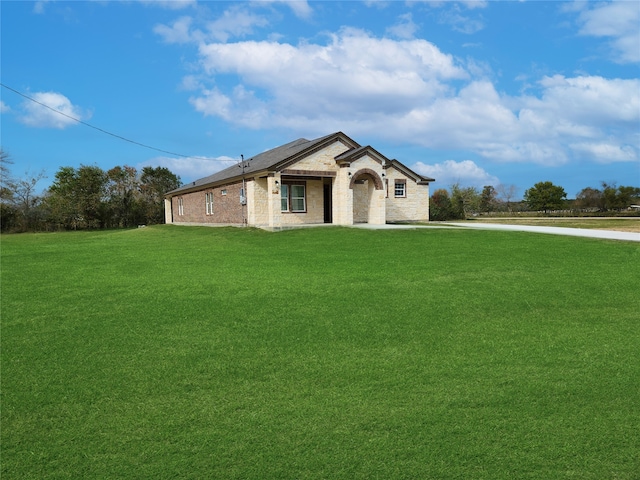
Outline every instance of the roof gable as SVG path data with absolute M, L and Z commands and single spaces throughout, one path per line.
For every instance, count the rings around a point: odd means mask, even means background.
M 366 155 L 378 162 L 384 164 L 391 161 L 387 157 L 383 155 L 372 147 L 370 146 L 362 146 L 349 150 L 341 154 L 334 159 L 340 164 L 345 163 L 349 163 L 353 162 Z
M 387 168 L 390 167 L 396 168 L 399 171 L 411 178 L 419 184 L 427 184 L 435 181 L 435 179 L 421 175 L 415 172 L 394 158 L 388 165 L 387 163 Z

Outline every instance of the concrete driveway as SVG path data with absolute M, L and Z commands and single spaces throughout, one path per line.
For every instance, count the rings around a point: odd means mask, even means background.
M 376 229 L 405 229 L 428 228 L 463 228 L 493 230 L 514 231 L 573 236 L 614 240 L 631 241 L 640 242 L 640 233 L 634 232 L 624 232 L 609 230 L 586 229 L 542 226 L 512 225 L 484 223 L 477 223 L 444 222 L 440 223 L 435 223 L 419 225 L 409 224 L 390 224 L 382 225 L 360 224 L 353 225 L 357 228 Z
M 484 223 L 478 224 L 468 223 L 448 222 L 444 224 L 457 227 L 483 229 L 511 231 L 520 231 L 560 235 L 617 240 L 631 241 L 640 242 L 640 233 L 634 232 L 624 232 L 609 230 L 585 229 L 575 228 L 542 226 L 512 225 Z

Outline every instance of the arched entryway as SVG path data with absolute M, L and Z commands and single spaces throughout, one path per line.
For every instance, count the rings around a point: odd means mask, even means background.
M 376 224 L 385 223 L 384 185 L 380 176 L 374 170 L 367 168 L 359 170 L 352 175 L 349 187 L 353 192 L 353 223 L 374 223 Z

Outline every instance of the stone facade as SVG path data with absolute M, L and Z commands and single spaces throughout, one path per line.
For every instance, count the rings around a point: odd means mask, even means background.
M 428 186 L 418 185 L 416 181 L 408 177 L 395 169 L 389 168 L 386 173 L 386 221 L 391 222 L 416 221 L 429 221 L 429 190 Z M 395 197 L 395 181 L 405 181 L 406 195 L 403 197 Z
M 246 205 L 240 203 L 242 183 L 237 176 L 231 183 L 185 186 L 165 201 L 166 208 L 172 210 L 166 214 L 167 223 L 200 224 L 244 224 L 274 229 L 294 225 L 331 223 L 341 225 L 360 223 L 382 224 L 399 221 L 429 221 L 429 179 L 421 177 L 395 161 L 390 161 L 370 147 L 358 147 L 356 143 L 340 133 L 310 142 L 310 147 L 287 161 L 285 157 L 272 171 L 268 169 L 245 175 Z M 281 205 L 282 195 L 284 185 L 304 185 L 306 211 L 302 212 L 283 211 Z M 395 181 L 404 183 L 404 196 L 395 195 Z M 213 212 L 207 212 L 207 194 L 213 194 Z

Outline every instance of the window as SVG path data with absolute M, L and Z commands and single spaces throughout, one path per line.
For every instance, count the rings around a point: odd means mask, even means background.
M 222 196 L 226 196 L 227 195 L 227 191 L 228 190 L 225 189 L 221 190 L 221 194 Z
M 286 183 L 281 186 L 281 211 L 285 212 L 289 211 L 288 188 L 289 187 Z
M 305 190 L 305 185 L 291 185 L 290 194 L 290 210 L 293 212 L 302 212 L 306 211 Z
M 406 197 L 406 181 L 404 180 L 396 180 L 395 182 L 394 195 L 396 197 Z
M 178 215 L 184 215 L 183 197 L 179 197 L 177 201 L 178 207 Z
M 206 214 L 209 215 L 213 215 L 214 209 L 213 211 L 214 205 L 213 192 L 209 192 L 205 194 Z
M 281 186 L 281 209 L 283 212 L 304 213 L 306 212 L 306 184 L 302 183 L 283 183 Z

